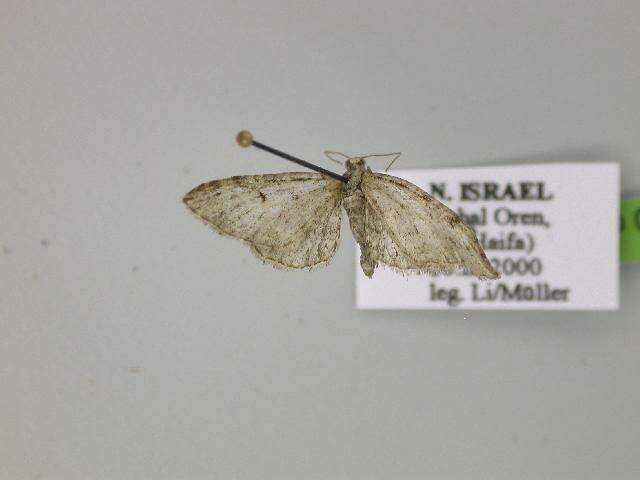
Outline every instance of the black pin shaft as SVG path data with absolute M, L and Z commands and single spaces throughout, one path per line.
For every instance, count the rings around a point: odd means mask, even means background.
M 248 146 L 249 144 L 255 147 L 305 167 L 346 183 L 349 180 L 343 176 L 303 160 L 254 140 L 249 132 L 243 131 L 238 134 L 237 141 L 242 146 Z

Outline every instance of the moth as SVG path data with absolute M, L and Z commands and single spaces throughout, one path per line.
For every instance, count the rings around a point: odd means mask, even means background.
M 249 132 L 242 131 L 238 136 L 238 142 L 243 146 L 253 145 L 323 172 L 300 172 L 239 176 L 203 183 L 186 194 L 183 200 L 189 210 L 218 233 L 244 241 L 257 257 L 277 268 L 290 269 L 312 269 L 328 265 L 339 246 L 342 209 L 347 213 L 350 228 L 360 248 L 360 265 L 366 277 L 372 277 L 377 267 L 382 265 L 404 274 L 437 274 L 461 268 L 467 269 L 478 278 L 494 279 L 500 277 L 487 258 L 473 230 L 454 212 L 417 186 L 398 177 L 372 171 L 366 164 L 366 156 L 349 156 L 335 152 L 324 152 L 333 161 L 336 155 L 343 155 L 346 172 L 340 176 L 254 141 Z

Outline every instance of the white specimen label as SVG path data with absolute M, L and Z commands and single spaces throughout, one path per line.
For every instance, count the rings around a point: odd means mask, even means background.
M 384 267 L 377 270 L 372 279 L 366 278 L 357 264 L 356 271 L 356 305 L 363 309 L 446 309 L 565 310 L 614 310 L 618 308 L 620 171 L 617 163 L 550 163 L 545 164 L 422 170 L 397 170 L 390 173 L 413 183 L 443 202 L 461 216 L 474 230 L 489 259 L 501 274 L 499 280 L 478 280 L 467 272 L 459 271 L 448 275 L 432 276 L 402 276 Z

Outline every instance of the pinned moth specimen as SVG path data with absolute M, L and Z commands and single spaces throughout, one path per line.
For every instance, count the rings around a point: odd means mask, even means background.
M 330 263 L 339 243 L 342 207 L 346 210 L 351 230 L 361 250 L 360 265 L 365 275 L 371 278 L 379 265 L 387 266 L 401 273 L 434 274 L 465 268 L 479 278 L 495 279 L 499 277 L 486 256 L 474 232 L 457 214 L 412 183 L 390 175 L 374 172 L 365 163 L 366 156 L 351 157 L 337 152 L 324 152 L 335 162 L 335 154 L 345 157 L 346 174 L 339 175 L 257 142 L 248 131 L 238 133 L 237 141 L 242 146 L 252 145 L 317 171 L 310 172 L 236 176 L 202 184 L 185 195 L 183 200 L 189 210 L 220 234 L 243 240 L 260 259 L 278 268 L 293 269 L 316 268 Z

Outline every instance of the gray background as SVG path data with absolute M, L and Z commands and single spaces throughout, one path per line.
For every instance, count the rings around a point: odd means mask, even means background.
M 0 1 L 0 245 L 0 477 L 4 479 L 183 479 L 202 478 L 283 479 L 492 478 L 638 478 L 640 474 L 640 321 L 640 267 L 622 266 L 621 310 L 615 313 L 359 312 L 354 310 L 354 246 L 349 231 L 332 265 L 314 273 L 276 271 L 257 262 L 244 245 L 214 235 L 184 210 L 180 196 L 202 181 L 238 174 L 287 171 L 291 165 L 255 150 L 240 150 L 233 141 L 237 130 L 250 127 L 260 140 L 317 162 L 324 147 L 359 153 L 402 150 L 401 168 L 561 160 L 621 162 L 624 193 L 640 192 L 640 5 L 637 1 L 421 2 L 198 2 L 194 1 L 30 2 Z

